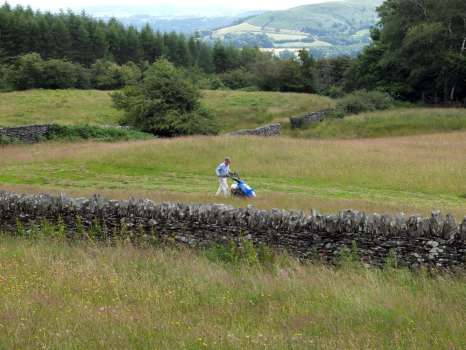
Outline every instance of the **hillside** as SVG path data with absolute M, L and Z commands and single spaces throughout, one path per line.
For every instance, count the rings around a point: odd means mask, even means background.
M 233 26 L 226 27 L 213 32 L 209 38 L 214 39 L 221 39 L 239 46 L 249 41 L 250 44 L 257 44 L 261 47 L 279 53 L 286 50 L 294 51 L 304 48 L 309 48 L 316 57 L 329 56 L 341 54 L 354 54 L 358 52 L 366 45 L 370 43 L 370 28 L 376 24 L 377 20 L 376 7 L 382 2 L 379 0 L 347 0 L 301 6 L 282 11 L 272 11 L 248 18 L 244 21 Z
M 20 92 L 0 93 L 0 127 L 35 124 L 57 123 L 67 125 L 87 124 L 98 125 L 118 125 L 123 113 L 113 108 L 109 92 L 93 90 L 31 90 Z M 216 117 L 220 124 L 222 131 L 231 131 L 236 129 L 251 128 L 276 120 L 285 119 L 290 116 L 328 108 L 334 104 L 330 98 L 315 95 L 291 93 L 267 92 L 219 91 L 203 91 L 203 103 Z

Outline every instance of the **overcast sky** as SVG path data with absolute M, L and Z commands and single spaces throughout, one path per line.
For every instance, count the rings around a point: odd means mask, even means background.
M 203 12 L 208 9 L 210 11 L 216 9 L 221 13 L 227 9 L 239 11 L 248 10 L 267 9 L 274 10 L 285 9 L 296 6 L 306 4 L 327 2 L 333 0 L 236 0 L 141 0 L 64 0 L 60 1 L 54 0 L 7 0 L 12 5 L 20 4 L 23 5 L 29 5 L 35 9 L 47 10 L 70 9 L 76 10 L 87 9 L 93 9 L 106 7 L 151 8 L 178 8 L 185 11 L 192 12 Z M 4 2 L 0 0 L 0 3 Z

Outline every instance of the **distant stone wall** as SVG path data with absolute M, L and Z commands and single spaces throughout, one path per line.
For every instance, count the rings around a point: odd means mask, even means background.
M 290 119 L 290 123 L 292 128 L 303 128 L 310 125 L 318 123 L 322 121 L 327 117 L 330 112 L 330 110 L 324 110 L 322 111 L 309 113 L 305 115 L 296 117 L 291 117 Z
M 335 215 L 322 215 L 315 211 L 307 213 L 279 210 L 266 211 L 253 208 L 240 209 L 225 205 L 157 203 L 148 200 L 110 201 L 98 197 L 75 199 L 63 196 L 37 195 L 28 195 L 0 192 L 0 229 L 6 231 L 16 230 L 18 220 L 26 229 L 33 223 L 39 223 L 45 219 L 52 223 L 61 220 L 65 223 L 71 237 L 79 232 L 81 225 L 88 230 L 93 225 L 99 225 L 103 237 L 117 236 L 125 232 L 137 237 L 144 235 L 155 235 L 162 240 L 169 239 L 195 247 L 204 247 L 217 243 L 223 243 L 243 237 L 257 244 L 264 244 L 279 250 L 285 250 L 299 258 L 334 262 L 343 250 L 356 245 L 362 261 L 377 266 L 382 265 L 390 254 L 395 255 L 400 265 L 415 267 L 424 266 L 444 268 L 455 267 L 466 267 L 466 217 L 460 224 L 450 215 L 443 217 L 437 212 L 428 218 L 413 216 L 367 215 L 363 213 L 349 210 Z
M 2 136 L 12 140 L 24 143 L 35 143 L 40 141 L 46 137 L 52 125 L 28 125 L 30 126 L 25 126 L 5 128 L 0 128 L 0 136 Z
M 274 123 L 276 124 L 271 124 L 267 125 L 254 129 L 249 129 L 241 130 L 233 132 L 227 134 L 227 136 L 260 136 L 267 137 L 280 136 L 281 132 L 281 124 L 279 123 Z

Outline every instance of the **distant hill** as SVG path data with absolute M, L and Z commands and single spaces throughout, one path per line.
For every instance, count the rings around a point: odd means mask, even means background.
M 376 9 L 384 0 L 343 0 L 331 2 L 301 6 L 282 11 L 271 11 L 250 17 L 239 23 L 213 31 L 205 38 L 209 40 L 223 40 L 236 46 L 255 45 L 279 53 L 296 51 L 303 48 L 309 48 L 316 56 L 321 57 L 345 54 L 353 55 L 360 51 L 364 46 L 370 43 L 370 28 L 377 23 Z
M 175 16 L 141 15 L 117 16 L 118 20 L 126 26 L 132 26 L 140 29 L 148 24 L 152 29 L 164 32 L 175 32 L 187 34 L 193 34 L 196 32 L 210 32 L 220 28 L 230 26 L 237 22 L 241 22 L 246 18 L 263 13 L 263 11 L 252 11 L 238 14 L 239 15 L 219 16 Z M 105 20 L 108 20 L 113 16 L 107 15 L 103 16 L 98 17 Z
M 128 17 L 119 17 L 118 20 L 126 26 L 132 26 L 140 29 L 148 24 L 152 29 L 164 32 L 175 32 L 187 34 L 193 34 L 196 32 L 212 31 L 218 28 L 228 26 L 238 20 L 238 17 L 178 17 L 170 18 L 145 15 L 135 15 Z M 109 20 L 111 17 L 100 17 L 105 20 Z

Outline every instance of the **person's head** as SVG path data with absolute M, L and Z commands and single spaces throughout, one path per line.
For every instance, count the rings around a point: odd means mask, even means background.
M 231 162 L 230 158 L 226 157 L 224 161 L 224 162 L 226 165 L 230 165 L 231 163 Z

